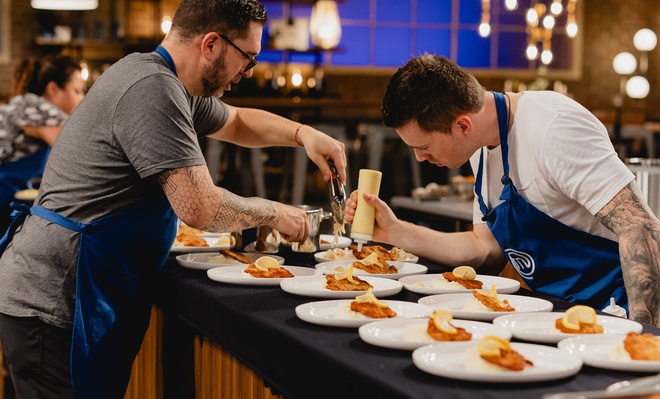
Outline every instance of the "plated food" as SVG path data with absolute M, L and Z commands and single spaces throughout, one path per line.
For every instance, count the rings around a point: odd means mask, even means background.
M 268 279 L 277 278 L 279 279 L 284 278 L 291 278 L 295 276 L 288 270 L 282 267 L 276 259 L 268 256 L 264 256 L 257 259 L 254 263 L 250 263 L 244 272 L 256 278 L 270 278 Z
M 609 334 L 576 336 L 561 340 L 558 344 L 558 348 L 581 357 L 585 364 L 595 367 L 607 369 L 640 372 L 660 372 L 660 337 L 650 334 L 641 334 L 633 332 L 623 335 L 607 335 Z
M 285 279 L 281 281 L 280 286 L 286 292 L 297 295 L 320 298 L 339 299 L 354 299 L 357 291 L 348 291 L 332 290 L 327 288 L 327 283 L 326 276 L 322 275 L 317 276 L 295 277 L 291 279 Z M 395 280 L 369 276 L 359 277 L 373 288 L 373 293 L 379 298 L 394 295 L 401 291 L 402 287 L 401 283 Z M 310 270 L 318 272 L 315 268 Z
M 406 276 L 399 279 L 407 290 L 424 295 L 428 295 L 452 293 L 464 293 L 470 291 L 462 285 L 455 283 L 453 284 L 445 279 L 442 274 L 418 274 L 416 275 Z M 482 289 L 489 290 L 495 285 L 498 294 L 509 294 L 517 292 L 520 287 L 520 282 L 513 279 L 497 276 L 479 275 L 475 278 L 483 283 Z
M 428 269 L 426 266 L 415 263 L 396 261 L 387 261 L 388 266 L 392 266 L 396 269 L 396 273 L 370 273 L 366 270 L 355 267 L 355 264 L 360 261 L 343 260 L 343 261 L 322 262 L 317 264 L 315 268 L 326 274 L 338 273 L 346 270 L 349 266 L 353 266 L 353 275 L 364 276 L 369 275 L 379 277 L 394 279 L 399 279 L 402 277 L 426 273 Z
M 214 268 L 207 270 L 207 275 L 210 279 L 215 281 L 229 284 L 263 286 L 278 286 L 282 281 L 291 280 L 301 277 L 308 276 L 312 276 L 318 272 L 314 269 L 306 267 L 283 265 L 281 268 L 291 273 L 293 277 L 280 277 L 274 274 L 259 276 L 256 277 L 246 271 L 247 265 L 241 265 L 239 266 L 223 266 Z
M 370 344 L 377 346 L 394 349 L 405 350 L 413 350 L 419 347 L 438 342 L 427 333 L 430 318 L 424 318 L 409 320 L 395 318 L 385 320 L 377 321 L 361 326 L 359 332 L 361 339 Z M 511 338 L 511 332 L 499 326 L 495 326 L 491 323 L 467 320 L 456 319 L 452 319 L 451 324 L 457 328 L 463 329 L 471 334 L 471 340 L 477 340 L 487 335 L 495 335 L 507 339 Z M 463 341 L 446 341 L 459 343 Z
M 225 249 L 229 249 L 235 245 L 235 240 L 230 233 L 212 233 L 197 229 L 191 227 L 181 223 L 178 229 L 171 251 L 180 253 L 185 252 L 199 252 Z
M 375 252 L 378 258 L 382 258 L 387 261 L 404 261 L 414 263 L 418 262 L 419 258 L 418 256 L 411 254 L 397 247 L 393 247 L 390 251 L 379 245 L 374 245 L 370 246 L 364 245 L 361 251 L 358 251 L 356 245 L 352 245 L 348 246 L 341 246 L 337 248 L 331 248 L 315 254 L 315 261 L 320 262 L 343 260 L 357 260 L 364 259 Z
M 238 253 L 247 258 L 245 263 L 238 260 L 234 257 L 223 255 L 224 250 L 212 252 L 197 252 L 178 255 L 176 257 L 177 262 L 183 267 L 198 270 L 206 270 L 220 266 L 241 265 L 249 264 L 266 255 L 255 253 Z M 284 264 L 284 258 L 274 255 L 267 255 L 277 260 L 280 264 Z
M 498 295 L 498 300 L 502 302 L 506 301 L 515 311 L 497 312 L 488 308 L 474 305 L 476 299 L 472 293 L 461 293 L 459 294 L 440 294 L 427 296 L 419 299 L 418 302 L 436 309 L 445 309 L 450 311 L 455 318 L 485 321 L 491 321 L 497 317 L 505 314 L 535 312 L 547 312 L 553 309 L 553 303 L 543 299 L 523 296 L 506 294 Z
M 356 301 L 353 299 L 340 299 L 338 300 L 326 300 L 302 304 L 297 306 L 295 310 L 297 315 L 300 319 L 310 323 L 329 326 L 340 327 L 355 328 L 372 322 L 379 319 L 351 310 L 351 304 Z M 428 317 L 431 313 L 431 309 L 423 305 L 415 303 L 403 301 L 384 301 L 392 312 L 397 314 L 390 318 L 380 319 L 389 321 L 404 320 L 417 320 L 417 318 Z
M 563 318 L 565 314 L 564 312 L 536 312 L 538 313 L 510 314 L 495 318 L 493 324 L 509 329 L 515 338 L 538 343 L 555 344 L 568 337 L 583 335 L 576 331 L 568 333 L 563 332 L 556 328 L 557 320 Z M 587 335 L 624 335 L 632 331 L 638 333 L 642 331 L 642 325 L 637 322 L 615 316 L 596 315 L 596 324 L 601 325 L 603 329 L 602 333 L 592 334 Z
M 459 380 L 497 383 L 534 382 L 558 379 L 574 375 L 579 372 L 583 363 L 580 357 L 559 349 L 543 345 L 516 343 L 510 343 L 510 351 L 519 354 L 510 362 L 514 365 L 519 366 L 522 358 L 525 366 L 520 370 L 514 370 L 489 363 L 479 363 L 474 360 L 482 360 L 477 341 L 467 341 L 466 342 L 438 343 L 421 347 L 415 350 L 412 355 L 415 366 L 424 371 L 431 374 Z M 490 347 L 499 349 L 499 343 L 492 345 L 486 345 L 486 354 Z M 495 339 L 495 343 L 501 340 Z

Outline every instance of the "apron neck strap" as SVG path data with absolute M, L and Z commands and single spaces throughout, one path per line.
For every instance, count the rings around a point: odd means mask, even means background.
M 178 76 L 177 74 L 175 65 L 171 56 L 167 50 L 163 47 L 160 44 L 155 50 L 155 52 L 161 56 L 167 63 L 170 69 L 174 74 Z
M 508 144 L 507 140 L 508 136 L 508 122 L 509 124 L 507 107 L 505 95 L 500 92 L 492 92 L 494 95 L 498 120 L 499 133 L 504 175 L 503 179 L 508 177 L 509 170 L 508 157 Z

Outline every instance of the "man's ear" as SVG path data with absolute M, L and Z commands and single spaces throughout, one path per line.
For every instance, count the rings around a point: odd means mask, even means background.
M 471 120 L 468 115 L 464 114 L 463 115 L 459 115 L 454 122 L 455 126 L 457 126 L 461 133 L 465 135 L 469 135 L 472 133 L 473 129 L 473 125 Z

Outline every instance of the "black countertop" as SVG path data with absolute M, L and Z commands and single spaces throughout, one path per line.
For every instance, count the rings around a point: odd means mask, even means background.
M 204 271 L 182 268 L 171 255 L 164 267 L 157 288 L 156 303 L 164 312 L 167 319 L 164 338 L 165 382 L 172 382 L 179 387 L 177 395 L 166 387 L 169 397 L 177 397 L 183 388 L 192 384 L 183 380 L 191 378 L 191 359 L 189 354 L 181 354 L 182 336 L 204 335 L 218 344 L 259 375 L 274 392 L 283 394 L 287 399 L 300 398 L 441 398 L 539 398 L 546 393 L 571 391 L 600 390 L 615 382 L 650 374 L 606 370 L 585 366 L 576 376 L 548 382 L 509 384 L 465 382 L 430 375 L 418 369 L 413 363 L 410 351 L 393 350 L 370 345 L 360 339 L 357 329 L 321 326 L 302 321 L 295 314 L 295 306 L 320 299 L 289 294 L 278 287 L 246 286 L 226 284 L 210 280 Z M 287 265 L 314 265 L 312 257 L 284 251 L 277 255 L 285 257 Z M 544 298 L 553 302 L 555 311 L 562 311 L 573 305 L 565 301 L 521 289 L 517 294 Z M 400 293 L 386 299 L 416 302 L 421 296 L 403 289 Z M 429 273 L 448 271 L 423 259 L 419 261 L 429 267 Z M 645 331 L 660 334 L 660 329 L 645 325 Z

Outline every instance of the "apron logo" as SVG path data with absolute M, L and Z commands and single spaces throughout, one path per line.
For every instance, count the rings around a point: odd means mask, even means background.
M 506 249 L 505 252 L 513 266 L 523 278 L 531 279 L 534 273 L 535 269 L 535 264 L 534 260 L 532 256 L 524 252 L 519 251 L 512 249 Z

